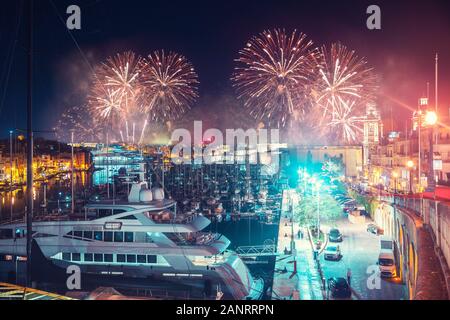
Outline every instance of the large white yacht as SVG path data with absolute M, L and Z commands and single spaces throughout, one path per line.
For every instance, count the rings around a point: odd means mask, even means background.
M 159 188 L 149 189 L 145 181 L 132 184 L 127 200 L 98 201 L 88 204 L 83 214 L 76 216 L 56 216 L 37 219 L 33 222 L 33 238 L 45 258 L 54 265 L 64 270 L 71 265 L 79 266 L 83 277 L 87 277 L 123 283 L 128 280 L 143 286 L 175 287 L 181 285 L 192 292 L 201 292 L 204 298 L 215 298 L 218 290 L 224 299 L 258 299 L 262 295 L 264 284 L 262 279 L 254 279 L 245 264 L 234 252 L 227 250 L 231 242 L 224 236 L 216 233 L 202 232 L 210 223 L 210 219 L 195 213 L 176 214 L 176 202 L 165 198 L 163 190 Z M 26 226 L 23 221 L 0 225 L 0 255 L 26 256 Z

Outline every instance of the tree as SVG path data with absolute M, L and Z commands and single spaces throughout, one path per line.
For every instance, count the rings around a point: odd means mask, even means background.
M 294 220 L 303 226 L 315 225 L 317 221 L 317 200 L 316 195 L 306 195 L 306 197 L 302 199 L 298 205 L 294 207 Z M 333 197 L 326 193 L 320 194 L 319 212 L 321 221 L 325 221 L 332 222 L 343 216 L 342 215 L 342 209 Z

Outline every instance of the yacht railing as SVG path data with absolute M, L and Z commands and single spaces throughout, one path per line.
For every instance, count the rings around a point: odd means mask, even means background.
M 190 239 L 183 236 L 176 236 L 176 238 L 172 238 L 177 244 L 178 245 L 184 245 L 188 246 L 197 245 L 207 245 L 221 238 L 222 235 L 218 233 L 204 232 L 198 232 Z
M 160 215 L 156 214 L 149 217 L 153 220 L 152 221 L 158 224 L 187 224 L 193 222 L 199 215 L 198 213 L 195 213 L 191 214 L 178 214 L 175 216 L 171 216 L 166 218 L 164 215 Z

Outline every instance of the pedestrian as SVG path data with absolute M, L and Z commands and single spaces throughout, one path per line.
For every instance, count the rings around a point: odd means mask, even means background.
M 351 283 L 351 270 L 349 267 L 347 270 L 347 278 L 348 284 L 350 287 Z

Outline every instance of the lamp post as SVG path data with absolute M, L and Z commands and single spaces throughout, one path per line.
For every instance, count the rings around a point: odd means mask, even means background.
M 311 185 L 312 183 L 313 190 L 315 187 L 316 191 L 317 207 L 317 238 L 320 239 L 320 193 L 321 181 L 319 181 L 314 177 L 313 176 L 310 180 Z
M 58 213 L 61 213 L 60 201 L 61 195 L 62 197 L 62 192 L 59 192 L 58 194 L 58 198 L 57 202 L 58 206 Z
M 109 179 L 109 132 L 107 132 L 106 135 L 106 171 L 106 177 L 107 193 L 107 197 L 109 201 L 110 196 Z
M 397 194 L 397 180 L 399 176 L 398 172 L 394 171 L 392 174 L 392 175 L 394 178 L 394 195 Z
M 74 214 L 75 207 L 74 194 L 74 130 L 70 130 L 71 132 L 71 213 Z
M 408 160 L 406 164 L 408 168 L 409 178 L 409 193 L 413 193 L 412 176 L 412 171 L 414 166 L 414 162 L 412 160 Z
M 419 192 L 423 191 L 422 190 L 422 178 L 421 180 L 422 171 L 421 173 L 422 167 L 422 162 L 421 164 L 422 157 L 421 153 L 422 149 L 422 139 L 421 135 L 422 123 L 422 108 L 427 108 L 428 104 L 428 98 L 420 98 L 419 100 L 418 113 L 418 174 Z
M 13 178 L 13 158 L 12 154 L 13 146 L 13 132 L 11 129 L 10 134 L 10 219 L 12 222 L 13 218 L 13 205 L 12 196 Z
M 428 188 L 429 190 L 434 189 L 435 184 L 434 165 L 433 161 L 434 155 L 434 143 L 433 139 L 434 133 L 434 128 L 438 120 L 437 115 L 435 111 L 427 111 L 425 115 L 425 123 L 429 128 L 429 145 L 428 168 L 428 174 L 427 178 Z
M 319 193 L 320 186 L 320 182 L 316 183 L 317 201 L 317 236 L 319 240 L 320 238 L 320 191 Z

